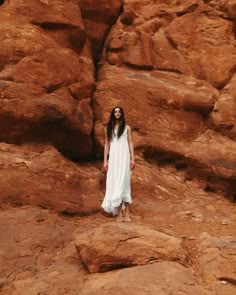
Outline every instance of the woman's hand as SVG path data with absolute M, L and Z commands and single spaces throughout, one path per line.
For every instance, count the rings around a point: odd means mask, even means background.
M 133 160 L 132 161 L 131 159 L 130 168 L 132 171 L 135 167 L 135 161 Z
M 104 161 L 103 167 L 106 172 L 107 172 L 108 168 L 108 162 L 106 161 Z

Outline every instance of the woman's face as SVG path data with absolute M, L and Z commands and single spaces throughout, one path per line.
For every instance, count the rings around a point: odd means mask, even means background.
M 121 111 L 120 108 L 116 108 L 114 111 L 114 115 L 116 119 L 120 119 L 121 115 Z

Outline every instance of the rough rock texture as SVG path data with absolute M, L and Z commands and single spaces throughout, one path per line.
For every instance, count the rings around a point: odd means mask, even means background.
M 173 290 L 188 290 L 187 294 L 193 294 L 199 290 L 200 294 L 204 294 L 204 288 L 210 291 L 212 295 L 230 295 L 235 293 L 233 281 L 216 280 L 213 273 L 211 279 L 207 280 L 199 263 L 201 256 L 205 255 L 203 247 L 201 253 L 199 249 L 205 238 L 201 232 L 207 232 L 212 239 L 221 240 L 221 246 L 225 238 L 225 245 L 229 245 L 227 237 L 231 235 L 236 237 L 236 207 L 221 195 L 213 192 L 207 192 L 199 188 L 197 181 L 183 181 L 180 171 L 176 174 L 173 167 L 156 167 L 147 163 L 141 163 L 133 173 L 136 187 L 139 179 L 139 185 L 134 195 L 134 203 L 132 207 L 132 225 L 145 227 L 160 232 L 183 239 L 183 245 L 186 250 L 187 262 L 186 269 L 177 263 L 169 262 L 157 263 L 159 272 L 153 264 L 142 266 L 144 271 L 136 272 L 137 266 L 121 270 L 92 275 L 88 273 L 76 251 L 74 244 L 74 237 L 80 233 L 84 234 L 92 228 L 96 231 L 103 224 L 111 223 L 113 219 L 99 213 L 82 217 L 75 216 L 73 217 L 58 215 L 51 211 L 39 208 L 27 206 L 12 208 L 5 208 L 0 210 L 0 229 L 1 233 L 0 246 L 0 261 L 1 265 L 0 280 L 0 293 L 6 295 L 23 295 L 44 293 L 48 295 L 63 294 L 77 295 L 82 292 L 94 292 L 102 286 L 117 288 L 122 284 L 122 288 L 128 287 L 130 294 L 133 289 L 142 292 L 143 288 L 160 288 L 159 294 L 169 294 Z M 226 263 L 230 253 L 227 249 L 227 258 L 224 262 L 225 270 L 233 266 L 230 261 Z M 115 272 L 121 276 L 118 285 L 116 278 L 113 282 Z M 153 268 L 154 279 L 150 279 L 151 270 Z M 114 219 L 113 227 L 120 227 Z M 161 182 L 161 172 L 165 181 Z M 136 195 L 139 190 L 139 199 L 136 199 Z M 178 192 L 176 188 L 182 188 Z M 153 252 L 157 250 L 154 246 Z
M 110 111 L 115 105 L 120 105 L 124 108 L 128 122 L 134 130 L 134 139 L 136 150 L 143 151 L 144 158 L 157 158 L 163 161 L 181 162 L 182 167 L 187 167 L 193 177 L 204 178 L 208 180 L 210 186 L 228 193 L 233 199 L 235 190 L 235 123 L 234 74 L 236 66 L 236 52 L 235 25 L 232 17 L 234 9 L 233 3 L 210 1 L 154 1 L 125 0 L 122 13 L 106 39 L 103 52 L 103 58 L 99 64 L 98 79 L 97 87 L 94 95 L 93 106 L 95 118 L 95 138 L 97 145 L 97 156 L 102 155 L 101 148 L 103 144 L 103 127 L 107 122 Z M 217 132 L 212 132 L 207 129 L 212 129 Z
M 71 157 L 79 157 L 91 155 L 92 149 L 92 143 L 90 135 L 93 127 L 93 115 L 90 105 L 90 100 L 94 85 L 94 68 L 88 45 L 79 7 L 77 1 L 68 1 L 65 6 L 65 1 L 59 0 L 46 2 L 34 1 L 11 1 L 4 3 L 0 10 L 0 18 L 4 25 L 0 29 L 0 44 L 1 48 L 0 59 L 0 121 L 1 127 L 0 140 L 10 143 L 21 143 L 27 141 L 44 141 L 53 143 L 56 147 Z
M 83 20 L 83 21 L 88 38 L 91 43 L 93 56 L 97 61 L 100 57 L 100 56 L 105 38 L 109 31 L 110 27 L 114 24 L 118 17 L 121 9 L 122 4 L 123 0 L 116 0 L 110 1 L 104 0 L 100 1 L 88 0 L 78 0 L 79 3 Z
M 79 255 L 88 269 L 90 273 L 102 272 L 117 268 L 138 265 L 142 265 L 155 262 L 155 261 L 166 260 L 174 261 L 178 260 L 184 262 L 186 254 L 181 244 L 181 239 L 159 232 L 145 226 L 129 224 L 106 224 L 90 231 L 86 231 L 76 236 L 75 244 Z
M 149 265 L 134 267 L 130 269 L 121 270 L 106 274 L 92 275 L 88 281 L 85 284 L 82 290 L 82 295 L 92 295 L 99 294 L 103 295 L 108 294 L 112 294 L 116 295 L 121 294 L 127 295 L 140 294 L 149 294 L 153 295 L 160 294 L 182 294 L 205 295 L 209 294 L 204 288 L 198 285 L 191 271 L 176 263 L 172 262 L 160 262 Z
M 125 0 L 123 13 L 107 39 L 106 48 L 106 58 L 110 63 L 119 65 L 124 64 L 140 68 L 170 70 L 193 75 L 198 78 L 206 80 L 214 86 L 220 87 L 228 81 L 236 64 L 234 31 L 233 22 L 222 18 L 217 8 L 213 9 L 212 6 L 203 4 L 203 1 L 170 1 L 154 1 L 156 2 L 135 0 L 133 1 Z M 119 40 L 119 48 L 117 45 Z M 115 42 L 116 46 L 112 46 Z
M 17 146 L 6 144 L 0 144 L 0 200 L 1 206 L 5 206 L 10 205 L 19 206 L 27 204 L 41 206 L 39 207 L 54 209 L 55 211 L 70 214 L 76 214 L 85 215 L 95 211 L 99 210 L 100 206 L 99 196 L 101 196 L 99 181 L 99 172 L 96 168 L 77 165 L 69 161 L 61 155 L 53 147 L 27 145 L 21 146 Z
M 200 237 L 202 241 L 201 242 L 199 248 L 200 255 L 199 260 L 200 268 L 202 273 L 204 277 L 208 282 L 213 284 L 213 287 L 216 293 L 220 295 L 234 294 L 236 291 L 236 238 L 232 236 L 212 237 L 205 233 Z M 226 288 L 222 288 L 222 284 L 218 284 L 217 280 L 226 284 Z
M 49 211 L 38 208 L 26 207 L 20 208 L 13 208 L 6 211 L 0 211 L 0 229 L 1 233 L 0 246 L 0 262 L 1 266 L 0 279 L 0 293 L 5 295 L 12 294 L 17 295 L 40 294 L 76 294 L 82 286 L 79 276 L 79 266 L 77 256 L 73 244 L 71 244 L 72 234 L 76 227 L 75 222 L 67 221 Z
M 161 160 L 171 160 L 174 162 L 181 162 L 183 167 L 187 167 L 192 176 L 196 175 L 201 178 L 207 178 L 212 187 L 231 193 L 235 190 L 236 166 L 236 145 L 234 141 L 215 132 L 206 129 L 203 115 L 209 113 L 209 110 L 213 107 L 218 95 L 218 91 L 205 82 L 188 76 L 183 77 L 175 73 L 166 73 L 158 71 L 154 72 L 135 71 L 130 69 L 106 65 L 101 68 L 99 75 L 99 81 L 95 95 L 94 105 L 96 122 L 95 131 L 98 146 L 102 147 L 104 138 L 103 124 L 107 121 L 111 110 L 114 105 L 121 105 L 126 110 L 128 122 L 134 129 L 133 135 L 135 147 L 137 152 L 142 151 L 144 157 L 150 160 L 156 159 Z M 142 122 L 145 116 L 145 124 Z M 149 114 L 148 118 L 145 114 Z
M 236 241 L 235 237 L 230 236 L 222 237 L 212 237 L 206 234 L 201 236 L 202 241 L 199 247 L 200 257 L 199 261 L 202 271 L 206 277 L 210 280 L 211 279 L 222 279 L 230 281 L 236 281 Z
M 177 1 L 145 0 L 54 0 L 0 1 L 0 168 L 0 233 L 0 293 L 5 295 L 106 294 L 192 294 L 235 295 L 235 265 L 236 208 L 225 196 L 236 200 L 235 108 L 236 30 L 236 6 L 234 0 L 181 0 Z M 132 192 L 133 202 L 131 209 L 132 224 L 119 224 L 109 215 L 99 212 L 105 189 L 105 172 L 101 171 L 102 165 L 103 127 L 107 122 L 111 109 L 118 104 L 124 107 L 127 121 L 132 127 L 137 166 L 132 173 Z M 74 246 L 74 236 L 84 237 L 88 254 L 93 248 L 99 250 L 107 268 L 122 267 L 126 269 L 90 275 Z M 72 159 L 90 161 L 76 164 L 64 158 L 61 153 Z M 179 261 L 185 265 L 167 261 L 155 263 L 159 259 Z M 96 252 L 86 256 L 96 261 Z M 103 252 L 112 248 L 110 258 Z M 110 236 L 103 229 L 112 227 Z M 109 245 L 107 241 L 113 241 L 118 248 Z M 134 232 L 141 232 L 140 237 L 133 236 Z M 135 267 L 138 263 L 147 265 Z M 95 270 L 101 271 L 100 265 Z
M 236 75 L 234 74 L 232 78 L 228 84 L 222 89 L 221 94 L 215 105 L 210 117 L 210 123 L 215 130 L 218 131 L 223 134 L 229 136 L 232 140 L 236 141 L 236 84 Z

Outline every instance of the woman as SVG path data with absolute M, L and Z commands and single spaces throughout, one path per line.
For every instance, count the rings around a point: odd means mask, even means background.
M 120 107 L 115 107 L 111 113 L 109 121 L 105 130 L 104 162 L 104 168 L 107 172 L 106 187 L 106 193 L 102 205 L 103 209 L 108 213 L 113 213 L 113 215 L 118 215 L 117 221 L 124 221 L 128 222 L 131 221 L 129 213 L 129 204 L 132 203 L 130 184 L 130 170 L 133 170 L 135 166 L 134 155 L 134 151 L 131 134 L 131 128 L 126 123 L 123 109 Z M 124 217 L 121 209 L 125 209 L 124 212 Z M 109 160 L 107 159 L 109 154 Z

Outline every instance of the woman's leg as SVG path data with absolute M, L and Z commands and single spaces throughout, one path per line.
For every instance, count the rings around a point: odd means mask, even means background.
M 118 213 L 117 220 L 118 222 L 122 222 L 123 221 L 122 206 L 122 202 L 118 208 Z
M 126 222 L 130 222 L 131 220 L 129 210 L 129 203 L 126 202 L 125 205 L 125 216 L 124 221 Z

